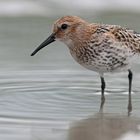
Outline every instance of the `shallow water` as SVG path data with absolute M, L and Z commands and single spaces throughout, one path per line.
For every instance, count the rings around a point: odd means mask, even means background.
M 106 101 L 104 110 L 105 114 L 98 114 L 100 103 L 100 79 L 98 74 L 83 68 L 74 61 L 70 55 L 67 48 L 61 42 L 56 42 L 43 49 L 35 56 L 31 58 L 30 54 L 51 32 L 51 26 L 53 20 L 45 18 L 37 17 L 6 18 L 0 18 L 0 66 L 1 64 L 0 71 L 0 140 L 76 140 L 81 140 L 86 137 L 86 140 L 91 140 L 95 135 L 97 140 L 101 139 L 101 137 L 96 137 L 102 135 L 102 131 L 108 140 L 112 140 L 117 139 L 119 140 L 138 139 L 140 134 L 139 132 L 140 110 L 140 87 L 139 83 L 140 77 L 140 65 L 139 61 L 134 65 L 133 96 L 133 112 L 130 118 L 127 117 L 128 85 L 127 72 L 114 74 L 108 74 L 105 76 L 107 85 L 106 94 Z M 115 24 L 110 15 L 100 15 L 104 22 Z M 103 130 L 112 130 L 111 126 L 116 126 L 114 131 L 110 133 L 116 135 L 113 138 L 113 136 L 109 139 L 111 134 Z M 117 24 L 125 25 L 121 17 L 116 16 Z M 133 16 L 124 20 L 130 21 L 128 25 L 132 20 L 135 21 Z M 136 23 L 136 27 L 133 23 L 134 29 L 140 26 Z M 101 20 L 97 16 L 96 21 Z M 99 123 L 94 123 L 97 119 Z M 93 129 L 96 133 L 91 133 Z M 116 125 L 120 123 L 121 126 Z M 97 126 L 98 130 L 95 130 Z

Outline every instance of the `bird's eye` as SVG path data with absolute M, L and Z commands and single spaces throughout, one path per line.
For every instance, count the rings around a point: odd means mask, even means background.
M 68 25 L 66 24 L 62 24 L 61 27 L 61 29 L 65 30 L 66 28 L 67 30 Z

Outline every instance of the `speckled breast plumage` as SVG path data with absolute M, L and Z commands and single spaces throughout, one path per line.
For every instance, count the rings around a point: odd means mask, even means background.
M 70 49 L 71 53 L 75 60 L 83 66 L 91 70 L 93 70 L 101 73 L 108 72 L 120 71 L 128 69 L 130 66 L 131 61 L 136 55 L 140 50 L 140 39 L 139 35 L 130 30 L 120 28 L 119 26 L 101 25 L 103 26 L 98 27 L 96 31 L 96 33 L 95 31 L 90 39 L 90 40 L 84 42 L 82 47 L 79 47 L 75 46 L 74 48 Z

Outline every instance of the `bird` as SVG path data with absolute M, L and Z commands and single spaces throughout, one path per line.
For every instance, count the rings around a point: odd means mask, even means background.
M 128 28 L 122 27 L 118 25 L 113 25 L 97 23 L 91 23 L 77 16 L 63 16 L 54 22 L 53 27 L 52 34 L 40 45 L 35 49 L 31 55 L 32 56 L 33 56 L 40 50 L 51 43 L 57 40 L 61 41 L 62 42 L 68 47 L 70 52 L 72 56 L 79 64 L 88 69 L 96 72 L 99 74 L 101 82 L 101 95 L 100 112 L 101 110 L 102 112 L 105 101 L 105 92 L 106 84 L 104 76 L 107 73 L 120 72 L 124 71 L 128 71 L 128 87 L 129 85 L 128 92 L 128 104 L 127 109 L 129 115 L 132 111 L 132 101 L 131 96 L 132 84 L 133 74 L 131 68 L 132 70 L 132 65 L 133 61 L 140 53 L 140 34 Z

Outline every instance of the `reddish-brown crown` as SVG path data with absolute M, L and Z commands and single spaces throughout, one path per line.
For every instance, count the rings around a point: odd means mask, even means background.
M 64 17 L 63 17 L 59 19 L 54 23 L 53 32 L 56 33 L 56 38 L 62 41 L 66 44 L 68 45 L 70 42 L 82 39 L 84 35 L 84 39 L 89 38 L 87 37 L 91 35 L 90 31 L 93 31 L 91 30 L 90 29 L 90 24 L 82 19 L 76 16 L 66 16 Z M 64 30 L 63 28 L 64 25 Z

